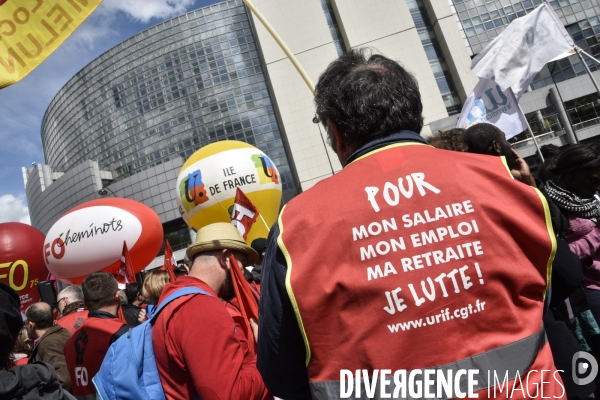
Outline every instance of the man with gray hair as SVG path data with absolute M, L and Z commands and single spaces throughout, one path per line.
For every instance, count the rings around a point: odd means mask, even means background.
M 60 315 L 64 315 L 64 311 L 65 307 L 72 303 L 77 302 L 83 302 L 83 294 L 81 288 L 77 286 L 72 285 L 67 287 L 59 292 L 57 296 L 57 305 Z
M 88 312 L 83 301 L 83 293 L 81 287 L 72 285 L 74 286 L 69 286 L 59 292 L 57 299 L 57 305 L 61 318 L 57 320 L 57 323 L 68 330 L 73 333 L 81 326 L 88 316 Z

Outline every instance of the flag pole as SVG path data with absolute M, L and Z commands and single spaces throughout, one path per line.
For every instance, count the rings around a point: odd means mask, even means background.
M 267 230 L 267 232 L 270 232 L 270 229 L 263 217 L 261 213 L 259 211 L 259 215 Z
M 591 71 L 588 66 L 581 53 L 583 51 L 577 46 L 575 46 L 575 50 L 586 71 L 588 75 L 592 81 L 595 87 L 597 92 L 600 94 L 600 88 L 597 82 L 593 76 Z M 592 58 L 595 62 L 599 62 L 597 60 L 592 57 L 589 58 Z M 585 55 L 589 56 L 586 52 Z
M 289 59 L 306 84 L 314 97 L 315 94 L 315 87 L 312 81 L 295 56 L 283 40 L 277 33 L 270 23 L 266 19 L 258 10 L 254 5 L 251 0 L 242 0 L 243 2 L 259 20 L 277 43 Z M 327 157 L 332 169 L 332 175 L 335 174 L 327 147 L 320 128 L 319 129 L 319 133 L 323 142 L 326 157 Z
M 530 126 L 529 121 L 526 120 L 527 124 L 527 129 L 529 132 L 532 138 L 534 143 L 537 150 L 537 152 L 543 164 L 544 160 L 545 161 L 538 143 L 532 130 Z M 525 115 L 525 114 L 522 109 L 520 105 L 521 104 L 518 104 L 520 111 L 521 112 L 524 117 Z
M 228 211 L 221 203 L 218 199 L 217 196 L 214 196 L 214 197 L 217 202 L 226 213 L 228 215 L 230 215 Z
M 296 57 L 288 47 L 270 24 L 264 17 L 257 9 L 250 0 L 242 0 L 244 3 L 261 22 L 274 39 L 279 45 L 286 55 L 290 60 L 307 85 L 311 91 L 314 96 L 315 90 L 314 85 L 310 78 L 300 64 Z
M 588 53 L 583 50 L 584 49 L 579 48 L 579 51 L 586 56 L 591 59 L 595 62 L 599 64 L 600 64 L 600 61 Z

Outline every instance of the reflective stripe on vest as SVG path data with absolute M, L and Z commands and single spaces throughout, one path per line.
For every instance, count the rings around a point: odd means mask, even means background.
M 456 362 L 440 366 L 427 367 L 428 370 L 443 371 L 444 375 L 448 377 L 448 371 L 452 371 L 452 378 L 458 370 L 479 370 L 479 374 L 474 376 L 478 384 L 474 386 L 473 392 L 493 387 L 499 383 L 494 383 L 494 372 L 500 381 L 507 375 L 509 380 L 514 379 L 517 373 L 523 376 L 530 367 L 540 351 L 547 342 L 545 331 L 543 327 L 539 332 L 523 339 Z M 314 400 L 327 399 L 340 399 L 341 389 L 340 380 L 319 382 L 315 381 L 310 382 L 312 395 Z M 365 393 L 363 383 L 361 378 L 360 383 L 363 388 L 361 398 L 380 399 L 379 378 L 376 382 L 375 397 L 367 397 Z M 467 394 L 467 376 L 463 375 L 460 380 L 460 391 Z M 395 386 L 393 378 L 389 376 L 390 385 L 386 389 L 386 393 L 393 393 Z M 434 380 L 430 389 L 430 393 L 437 393 L 437 387 Z M 401 399 L 412 399 L 407 389 L 407 397 L 393 397 Z M 488 373 L 492 381 L 488 383 Z M 411 371 L 407 371 L 406 376 L 408 377 Z

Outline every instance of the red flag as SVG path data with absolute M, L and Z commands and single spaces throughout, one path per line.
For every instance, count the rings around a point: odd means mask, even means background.
M 125 318 L 123 310 L 123 309 L 122 305 L 118 310 L 118 317 L 124 324 L 128 324 Z
M 239 187 L 236 190 L 236 195 L 231 216 L 231 222 L 238 229 L 245 241 L 252 226 L 259 216 L 258 210 L 248 197 L 247 197 Z
M 248 345 L 256 352 L 256 344 L 253 332 L 250 325 L 250 319 L 252 318 L 256 321 L 258 321 L 258 301 L 250 285 L 246 280 L 242 270 L 232 253 L 231 258 L 232 263 L 231 270 L 232 283 L 234 288 L 237 304 L 245 322 L 246 326 L 241 328 L 245 330 L 248 341 Z
M 126 243 L 124 241 L 122 254 L 121 259 L 121 264 L 117 278 L 118 281 L 122 284 L 126 284 L 136 282 L 136 278 L 131 262 L 128 249 Z
M 174 270 L 176 262 L 174 255 L 168 240 L 166 240 L 165 250 L 164 255 L 164 265 L 159 269 L 168 271 L 170 278 L 170 282 L 174 282 L 176 280 L 176 276 Z

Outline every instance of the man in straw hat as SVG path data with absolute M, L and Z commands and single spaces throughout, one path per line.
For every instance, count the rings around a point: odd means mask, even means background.
M 235 296 L 230 274 L 232 254 L 242 267 L 258 262 L 258 253 L 246 244 L 236 228 L 231 223 L 214 223 L 199 230 L 194 244 L 188 247 L 186 253 L 192 263 L 188 276 L 183 276 L 166 285 L 159 300 L 159 304 L 177 290 L 188 287 L 196 287 L 208 293 L 184 296 L 169 303 L 159 315 L 153 329 L 153 345 L 158 369 L 166 397 L 171 399 L 191 399 L 197 397 L 204 399 L 261 399 L 270 398 L 256 366 L 256 355 L 250 351 L 242 329 L 234 322 L 220 299 L 229 300 Z

